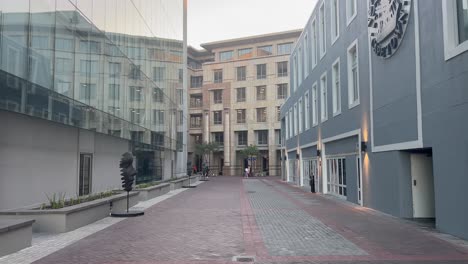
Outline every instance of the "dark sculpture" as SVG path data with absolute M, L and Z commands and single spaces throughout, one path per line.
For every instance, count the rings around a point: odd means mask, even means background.
M 136 171 L 133 166 L 133 156 L 131 153 L 127 152 L 125 153 L 124 153 L 122 158 L 120 162 L 121 173 L 122 187 L 125 191 L 129 192 L 134 188 L 132 188 L 135 176 L 137 174 Z

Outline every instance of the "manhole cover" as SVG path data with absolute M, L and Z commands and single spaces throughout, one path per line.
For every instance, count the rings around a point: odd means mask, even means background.
M 246 256 L 235 256 L 234 258 L 233 256 L 233 261 L 236 262 L 247 263 L 256 261 L 254 257 Z

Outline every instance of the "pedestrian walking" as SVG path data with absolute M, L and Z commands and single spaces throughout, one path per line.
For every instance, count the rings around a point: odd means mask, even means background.
M 244 178 L 248 178 L 249 174 L 249 167 L 246 167 L 245 169 Z

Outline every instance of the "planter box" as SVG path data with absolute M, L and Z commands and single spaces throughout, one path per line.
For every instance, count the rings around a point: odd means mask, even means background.
M 0 221 L 0 257 L 16 252 L 27 247 L 31 247 L 32 235 L 32 225 L 35 220 L 17 219 L 3 219 L 3 217 Z
M 140 201 L 144 201 L 149 200 L 167 193 L 171 190 L 171 184 L 169 183 L 163 183 L 157 185 L 141 189 L 137 189 L 135 190 L 139 192 L 139 197 L 138 197 Z
M 43 210 L 33 209 L 23 209 L 12 211 L 0 211 L 0 217 L 3 218 L 14 219 L 28 218 L 36 220 L 32 227 L 34 232 L 60 233 L 64 232 L 68 232 L 107 217 L 111 211 L 110 205 L 112 201 L 112 212 L 122 212 L 126 211 L 126 193 L 121 193 L 113 196 L 59 209 L 47 209 Z M 130 207 L 138 203 L 138 192 L 130 192 Z
M 189 178 L 187 177 L 179 179 L 170 182 L 171 186 L 171 191 L 174 190 L 182 188 L 182 186 L 190 185 L 189 184 Z

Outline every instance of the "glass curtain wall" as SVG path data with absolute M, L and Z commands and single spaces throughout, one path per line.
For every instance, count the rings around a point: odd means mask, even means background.
M 177 137 L 186 118 L 177 114 L 185 108 L 176 96 L 184 91 L 184 75 L 180 73 L 184 70 L 183 1 L 165 0 L 161 1 L 145 0 L 17 0 L 0 0 L 0 109 L 17 112 L 72 126 L 131 140 L 134 147 L 134 154 L 138 156 L 138 151 L 144 152 L 145 159 L 151 160 L 138 167 L 140 174 L 155 175 L 155 170 L 161 170 L 162 161 L 154 161 L 165 157 L 153 152 L 169 150 L 173 151 L 184 142 L 176 142 L 184 137 Z M 164 123 L 154 121 L 153 114 L 165 113 Z M 164 75 L 153 76 L 156 70 Z

